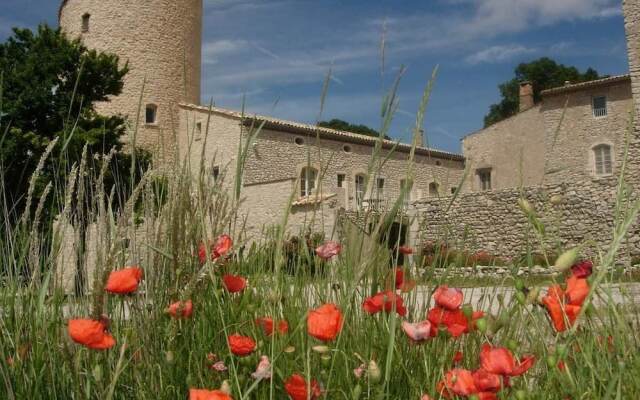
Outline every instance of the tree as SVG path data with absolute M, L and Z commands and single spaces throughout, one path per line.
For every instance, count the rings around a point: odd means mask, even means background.
M 2 176 L 5 200 L 15 207 L 23 200 L 29 181 L 46 146 L 58 136 L 59 140 L 44 171 L 43 181 L 54 181 L 80 159 L 83 148 L 87 144 L 89 154 L 108 153 L 113 147 L 118 151 L 123 150 L 121 138 L 126 132 L 125 119 L 121 116 L 102 116 L 95 111 L 95 103 L 108 100 L 109 96 L 119 96 L 123 87 L 123 79 L 128 70 L 127 66 L 119 67 L 117 56 L 86 49 L 79 40 L 70 40 L 59 30 L 41 24 L 36 32 L 26 29 L 14 29 L 13 34 L 6 42 L 0 44 L 0 172 Z M 127 168 L 126 155 L 120 153 L 114 161 L 115 168 Z M 141 160 L 148 161 L 148 155 L 141 154 Z
M 318 123 L 318 126 L 337 130 L 355 133 L 358 134 L 375 137 L 379 137 L 380 133 L 377 131 L 367 126 L 361 124 L 359 125 L 352 124 L 343 120 L 337 119 L 333 119 L 329 121 L 322 121 Z M 391 138 L 385 135 L 384 138 L 391 141 Z
M 528 81 L 532 83 L 534 91 L 534 102 L 537 103 L 541 101 L 541 92 L 544 90 L 564 85 L 567 81 L 574 83 L 585 82 L 602 78 L 595 69 L 589 68 L 582 74 L 576 67 L 559 64 L 550 58 L 544 57 L 528 63 L 521 63 L 515 70 L 515 77 L 499 85 L 499 89 L 502 99 L 499 103 L 491 105 L 489 112 L 484 119 L 484 126 L 487 127 L 495 123 L 505 119 L 518 113 L 519 107 L 519 86 L 521 81 Z

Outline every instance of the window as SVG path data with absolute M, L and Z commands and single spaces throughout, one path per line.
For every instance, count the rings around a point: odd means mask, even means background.
M 377 191 L 377 195 L 378 199 L 382 199 L 384 196 L 384 186 L 385 182 L 384 178 L 377 178 L 377 186 L 376 184 Z
M 344 183 L 345 184 L 346 175 L 344 174 L 338 174 L 337 177 L 337 187 L 339 188 L 343 188 L 345 187 Z
M 429 183 L 429 196 L 438 196 L 439 194 L 439 187 L 438 183 L 434 182 L 430 182 L 432 183 Z
M 442 165 L 441 161 L 437 160 L 435 163 L 436 166 L 441 166 Z
M 201 136 L 202 132 L 202 122 L 197 122 L 196 125 L 196 136 Z
M 606 175 L 612 173 L 612 163 L 611 146 L 606 144 L 600 144 L 593 148 L 594 155 L 595 175 Z
M 146 107 L 145 120 L 146 124 L 156 124 L 157 120 L 157 106 L 153 104 L 148 104 Z
M 592 103 L 593 113 L 594 117 L 603 117 L 607 115 L 607 101 L 606 96 L 599 96 L 597 97 L 593 97 Z
M 82 16 L 82 30 L 81 28 L 82 33 L 86 33 L 89 32 L 90 26 L 90 21 L 91 15 L 87 13 Z
M 351 146 L 347 145 L 344 145 L 343 147 L 343 151 L 346 153 L 351 153 L 352 149 Z
M 214 182 L 217 182 L 220 174 L 220 170 L 218 166 L 214 166 L 212 170 L 212 176 L 214 180 Z
M 491 190 L 492 188 L 491 173 L 491 169 L 482 169 L 477 171 L 478 177 L 479 179 L 480 189 L 484 191 Z
M 355 192 L 356 202 L 357 206 L 361 206 L 364 199 L 365 194 L 366 190 L 366 177 L 360 174 L 355 176 Z
M 451 187 L 451 194 L 454 195 L 456 193 L 457 189 L 457 187 Z
M 316 169 L 309 167 L 304 167 L 301 172 L 301 197 L 308 197 L 312 195 L 316 187 L 316 183 L 317 173 Z
M 295 144 L 296 144 L 300 146 L 304 145 L 304 139 L 299 137 L 298 137 L 294 139 Z

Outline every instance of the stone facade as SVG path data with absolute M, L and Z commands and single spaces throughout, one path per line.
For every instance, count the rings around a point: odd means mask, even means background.
M 303 228 L 332 234 L 339 210 L 358 210 L 356 196 L 356 175 L 366 176 L 374 147 L 375 140 L 358 135 L 326 129 L 316 131 L 316 127 L 264 117 L 243 117 L 236 112 L 215 108 L 210 111 L 205 107 L 183 104 L 180 131 L 190 134 L 181 136 L 180 147 L 186 154 L 193 172 L 199 171 L 202 153 L 207 168 L 226 172 L 229 184 L 234 176 L 240 141 L 246 141 L 250 128 L 246 126 L 255 121 L 255 126 L 266 123 L 249 150 L 242 180 L 242 214 L 247 216 L 247 231 L 256 239 L 265 226 L 280 223 L 291 201 L 288 228 L 293 235 Z M 464 171 L 464 159 L 459 155 L 421 148 L 416 151 L 411 200 L 449 195 L 461 182 Z M 409 146 L 398 146 L 393 151 L 391 142 L 385 142 L 379 158 L 387 161 L 370 183 L 363 199 L 364 207 L 386 208 L 400 196 L 401 181 L 407 177 Z M 314 168 L 319 175 L 313 195 L 304 198 L 301 183 L 302 169 L 308 166 Z M 338 175 L 343 175 L 341 187 L 338 186 Z M 377 186 L 380 179 L 384 180 L 379 193 Z M 210 129 L 205 139 L 207 123 Z
M 200 102 L 202 29 L 202 0 L 138 0 L 134 1 L 120 0 L 64 0 L 60 8 L 59 18 L 60 26 L 72 38 L 79 37 L 87 47 L 119 55 L 122 65 L 127 64 L 130 70 L 126 77 L 122 94 L 98 106 L 98 111 L 107 114 L 120 114 L 128 116 L 132 133 L 137 120 L 140 120 L 136 141 L 138 145 L 154 151 L 155 159 L 161 161 L 170 160 L 176 155 L 174 136 L 177 132 L 178 119 L 177 106 L 182 101 L 196 103 Z M 157 117 L 155 123 L 145 124 L 145 110 L 147 105 L 156 105 Z
M 545 127 L 543 114 L 540 106 L 536 106 L 520 113 L 513 117 L 497 123 L 487 128 L 464 137 L 462 141 L 462 148 L 470 170 L 469 176 L 465 186 L 467 190 L 473 192 L 481 190 L 480 171 L 485 171 L 491 175 L 491 189 L 500 189 L 513 187 L 537 185 L 542 183 L 544 175 L 545 145 L 544 131 Z

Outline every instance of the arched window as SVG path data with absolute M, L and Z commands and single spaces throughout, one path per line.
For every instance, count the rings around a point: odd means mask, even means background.
M 90 28 L 90 23 L 91 15 L 88 13 L 87 13 L 82 16 L 82 29 L 81 29 L 83 33 L 89 32 Z
M 607 144 L 601 144 L 593 147 L 595 174 L 598 175 L 606 175 L 612 173 L 612 161 L 611 146 Z
M 301 197 L 310 197 L 316 188 L 317 170 L 311 167 L 304 167 L 301 171 L 300 181 L 301 183 Z
M 156 124 L 157 122 L 157 106 L 154 104 L 147 104 L 145 110 L 146 110 L 145 115 L 145 120 L 146 124 Z
M 438 196 L 439 194 L 439 187 L 438 183 L 434 182 L 430 182 L 432 183 L 429 183 L 429 196 Z
M 361 206 L 365 196 L 366 190 L 366 176 L 362 174 L 359 174 L 355 176 L 355 194 L 356 202 L 357 206 Z

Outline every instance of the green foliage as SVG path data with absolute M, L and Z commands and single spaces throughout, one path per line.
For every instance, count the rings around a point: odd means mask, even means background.
M 28 186 L 28 178 L 32 175 L 45 148 L 56 137 L 60 139 L 41 175 L 41 182 L 55 181 L 68 170 L 72 164 L 79 162 L 85 144 L 89 154 L 108 153 L 112 148 L 118 151 L 122 149 L 122 137 L 126 131 L 125 119 L 121 116 L 102 116 L 95 111 L 95 104 L 120 94 L 123 87 L 123 79 L 128 70 L 127 66 L 118 67 L 118 56 L 89 50 L 78 40 L 70 40 L 59 30 L 41 24 L 36 32 L 26 29 L 14 29 L 13 36 L 0 45 L 0 73 L 2 77 L 2 94 L 0 130 L 4 135 L 0 143 L 0 164 L 4 185 L 3 190 L 10 203 L 17 204 L 22 202 Z M 113 175 L 126 176 L 124 168 L 129 169 L 124 162 L 127 156 L 118 155 L 114 160 L 114 166 L 121 166 Z M 148 155 L 143 153 L 136 156 L 143 163 L 148 162 Z
M 567 81 L 574 83 L 585 82 L 602 78 L 595 69 L 589 68 L 583 73 L 579 71 L 576 67 L 560 64 L 550 58 L 544 57 L 528 63 L 521 63 L 515 70 L 515 77 L 499 85 L 499 89 L 502 99 L 499 103 L 491 105 L 489 112 L 484 119 L 484 126 L 487 127 L 493 124 L 516 114 L 519 109 L 519 82 L 528 81 L 532 83 L 534 91 L 534 103 L 541 101 L 541 92 L 544 90 L 564 85 Z
M 375 137 L 379 137 L 381 133 L 365 125 L 360 124 L 358 125 L 352 124 L 343 120 L 337 119 L 333 119 L 329 121 L 322 121 L 318 123 L 318 126 L 342 131 L 350 132 L 363 135 Z M 388 140 L 392 140 L 389 136 L 385 135 L 384 138 Z

